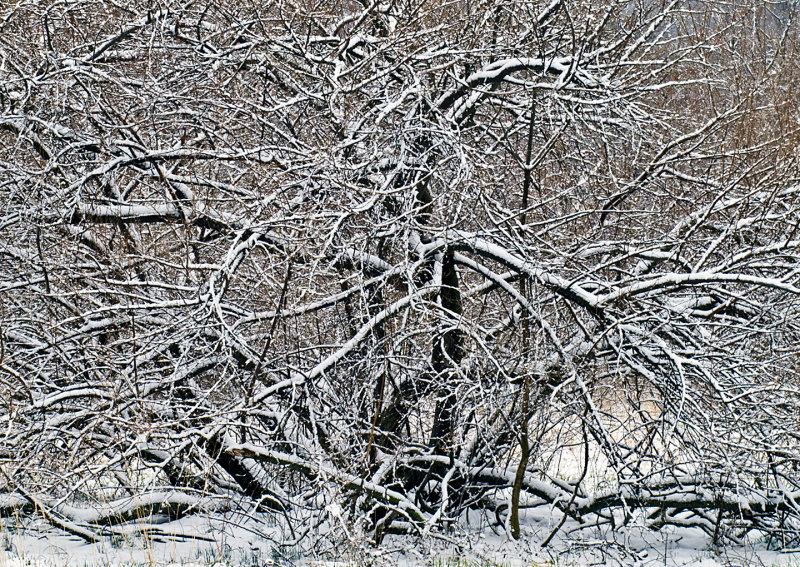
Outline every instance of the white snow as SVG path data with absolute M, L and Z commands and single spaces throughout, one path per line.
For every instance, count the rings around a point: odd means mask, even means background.
M 684 567 L 721 567 L 731 565 L 760 565 L 772 567 L 788 567 L 799 564 L 800 555 L 765 550 L 763 541 L 753 541 L 741 546 L 715 550 L 705 535 L 696 528 L 667 528 L 655 533 L 633 525 L 612 533 L 606 529 L 587 530 L 578 538 L 557 536 L 548 548 L 542 550 L 538 545 L 561 519 L 559 513 L 551 513 L 539 508 L 521 512 L 525 521 L 520 541 L 510 540 L 502 529 L 493 529 L 478 521 L 471 526 L 461 526 L 458 534 L 429 539 L 425 544 L 413 544 L 399 537 L 388 537 L 380 549 L 365 547 L 333 560 L 299 555 L 290 547 L 281 554 L 277 542 L 282 540 L 279 527 L 268 528 L 246 520 L 236 527 L 226 520 L 192 517 L 158 526 L 147 536 L 130 534 L 111 542 L 90 544 L 52 530 L 39 523 L 31 524 L 22 529 L 7 527 L 0 533 L 0 567 L 130 567 L 144 565 L 164 567 L 215 567 L 283 565 L 344 566 L 363 567 L 370 566 L 463 565 L 478 566 L 494 564 L 511 567 L 561 565 L 580 567 L 591 564 Z M 577 527 L 570 521 L 563 527 L 568 530 Z

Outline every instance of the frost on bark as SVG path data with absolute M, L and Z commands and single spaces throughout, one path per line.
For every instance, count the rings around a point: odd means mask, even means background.
M 587 527 L 600 524 L 695 525 L 720 542 L 761 530 L 774 545 L 795 546 L 800 528 L 797 427 L 800 266 L 796 21 L 790 3 L 512 1 L 306 2 L 108 3 L 74 0 L 0 7 L 0 515 L 39 514 L 55 526 L 93 542 L 142 517 L 157 522 L 187 514 L 248 510 L 304 535 L 301 527 L 346 522 L 348 536 L 380 543 L 388 533 L 432 534 L 453 529 L 470 509 L 519 536 L 518 511 L 540 504 Z

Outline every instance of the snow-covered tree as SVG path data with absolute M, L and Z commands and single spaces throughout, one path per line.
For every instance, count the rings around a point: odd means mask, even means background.
M 0 480 L 0 510 L 38 513 L 59 527 L 93 541 L 146 514 L 159 517 L 235 507 L 273 515 L 302 538 L 301 524 L 324 526 L 335 515 L 379 544 L 389 531 L 428 535 L 452 526 L 471 508 L 520 536 L 519 507 L 543 505 L 588 524 L 642 521 L 655 530 L 666 524 L 698 525 L 720 541 L 756 528 L 788 544 L 800 531 L 798 464 L 800 245 L 798 45 L 792 4 L 699 1 L 459 0 L 200 2 L 67 0 L 4 5 L 0 10 Z

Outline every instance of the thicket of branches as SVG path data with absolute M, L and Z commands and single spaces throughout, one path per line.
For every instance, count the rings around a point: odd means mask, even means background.
M 720 542 L 760 529 L 781 545 L 793 545 L 800 533 L 798 415 L 800 400 L 800 180 L 798 173 L 800 74 L 795 12 L 791 2 L 450 0 L 203 2 L 67 0 L 3 4 L 0 17 L 0 515 L 38 513 L 53 524 L 90 541 L 127 529 L 133 520 L 232 509 L 272 516 L 300 537 L 342 520 L 348 536 L 381 541 L 387 533 L 436 534 L 476 509 L 518 538 L 521 509 L 542 504 L 583 524 L 696 525 Z

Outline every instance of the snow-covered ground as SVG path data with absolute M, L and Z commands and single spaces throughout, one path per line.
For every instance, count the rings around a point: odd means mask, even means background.
M 233 527 L 220 520 L 211 521 L 200 517 L 191 517 L 161 525 L 148 534 L 137 533 L 108 539 L 102 543 L 89 544 L 82 540 L 51 529 L 41 524 L 30 525 L 23 529 L 6 530 L 0 533 L 0 567 L 76 567 L 142 565 L 182 565 L 188 567 L 210 566 L 215 564 L 226 565 L 258 566 L 280 563 L 282 559 L 292 559 L 291 554 L 283 553 L 288 557 L 281 557 L 270 537 L 276 535 L 262 529 L 255 534 L 246 527 Z
M 195 517 L 162 525 L 153 534 L 122 537 L 100 544 L 90 544 L 34 523 L 23 529 L 7 529 L 0 533 L 0 567 L 121 567 L 146 565 L 196 567 L 259 567 L 268 565 L 351 566 L 357 567 L 393 565 L 401 566 L 432 565 L 443 567 L 603 565 L 672 566 L 716 567 L 729 566 L 800 567 L 800 555 L 767 550 L 764 542 L 756 540 L 745 545 L 714 549 L 701 531 L 689 528 L 672 528 L 657 532 L 635 529 L 587 532 L 578 537 L 556 539 L 544 550 L 538 546 L 559 519 L 529 513 L 520 541 L 512 541 L 503 533 L 486 529 L 471 533 L 472 537 L 433 538 L 425 544 L 410 545 L 409 538 L 388 538 L 379 550 L 362 547 L 342 551 L 341 557 L 323 559 L 302 554 L 293 546 L 279 546 L 277 529 L 259 527 L 257 532 L 246 524 L 237 526 L 219 519 L 212 521 Z

